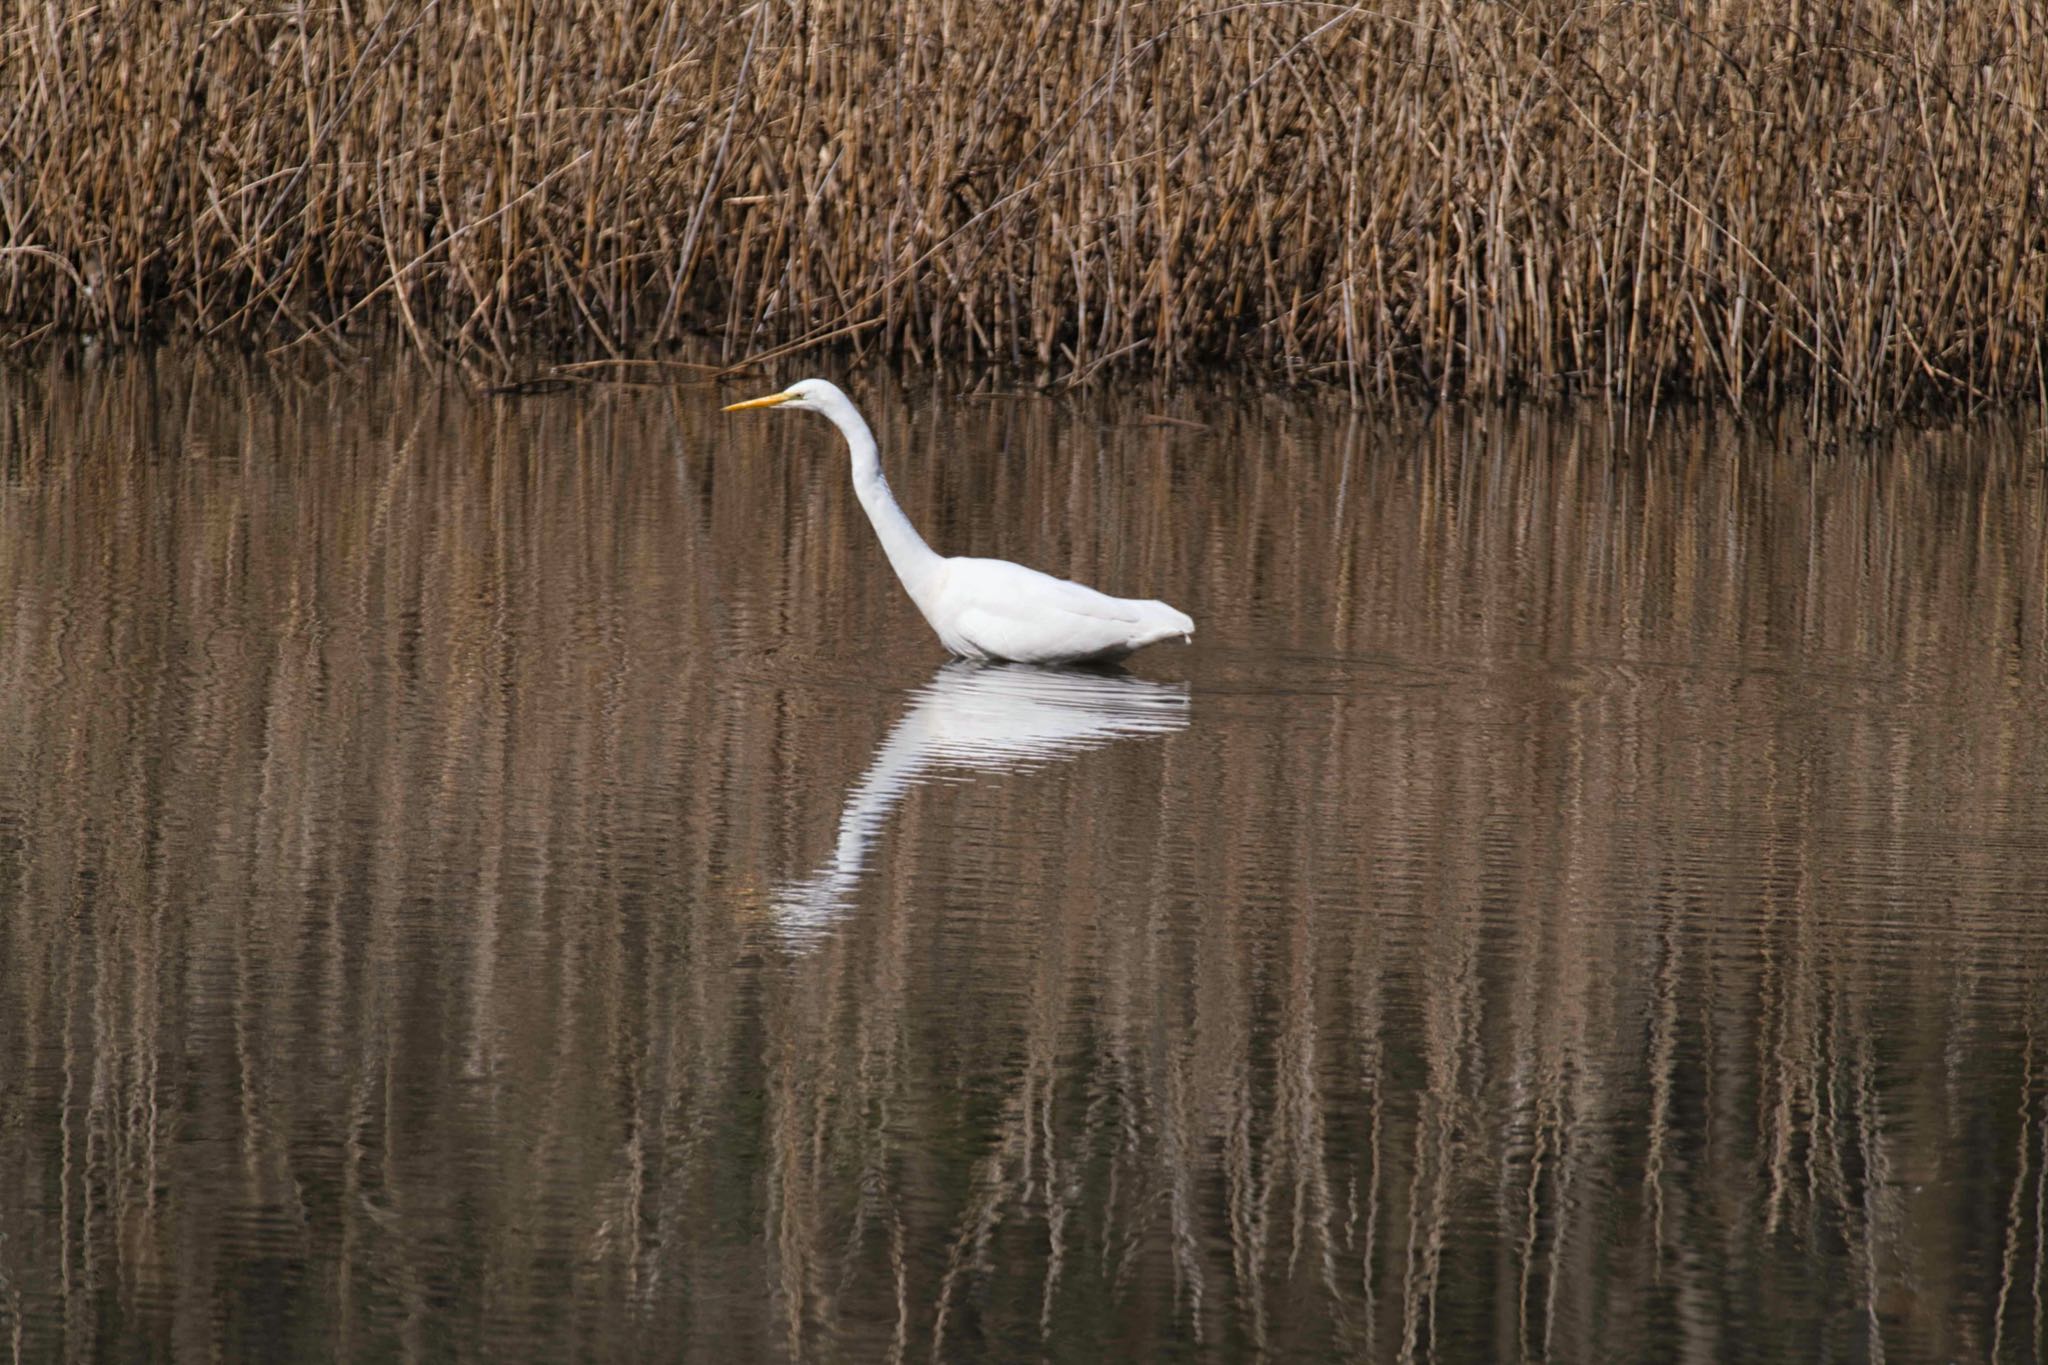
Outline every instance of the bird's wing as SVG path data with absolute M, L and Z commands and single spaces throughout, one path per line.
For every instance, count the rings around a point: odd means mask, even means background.
M 1056 662 L 1126 650 L 1147 633 L 1149 615 L 1158 604 L 1110 597 L 1086 586 L 999 560 L 957 560 L 948 587 L 954 629 L 960 638 L 991 657 L 1027 662 Z
M 1143 602 L 1112 597 L 1093 588 L 1003 560 L 959 558 L 951 562 L 950 586 L 964 607 L 977 607 L 1015 616 L 1052 611 L 1130 625 L 1141 622 Z

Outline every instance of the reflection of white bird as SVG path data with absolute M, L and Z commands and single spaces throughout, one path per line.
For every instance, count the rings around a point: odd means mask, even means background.
M 1151 643 L 1178 637 L 1189 640 L 1195 627 L 1190 617 L 1161 601 L 1122 599 L 1003 560 L 939 556 L 923 540 L 892 496 L 879 464 L 875 441 L 862 416 L 842 391 L 827 381 L 809 378 L 779 393 L 728 406 L 727 411 L 776 406 L 821 412 L 836 425 L 849 444 L 855 490 L 877 532 L 898 578 L 948 650 L 963 658 L 1049 664 L 1116 661 Z
M 864 774 L 850 791 L 841 815 L 834 856 L 816 875 L 781 889 L 774 901 L 779 927 L 794 939 L 823 933 L 845 908 L 864 869 L 868 853 L 893 807 L 913 788 L 938 777 L 1023 770 L 1128 738 L 1173 733 L 1188 725 L 1189 705 L 1185 688 L 1122 676 L 954 661 L 940 668 L 930 682 L 912 694 L 914 702 L 888 735 Z

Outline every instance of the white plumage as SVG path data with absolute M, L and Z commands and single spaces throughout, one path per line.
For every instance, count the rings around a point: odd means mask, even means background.
M 780 406 L 824 413 L 848 442 L 855 489 L 903 586 L 947 649 L 962 658 L 1041 664 L 1112 662 L 1150 644 L 1177 637 L 1191 640 L 1194 624 L 1187 615 L 1161 601 L 1114 598 L 1087 586 L 1006 561 L 938 555 L 926 544 L 895 501 L 880 468 L 875 440 L 863 417 L 840 389 L 825 380 L 808 378 L 777 394 L 727 406 L 727 411 Z

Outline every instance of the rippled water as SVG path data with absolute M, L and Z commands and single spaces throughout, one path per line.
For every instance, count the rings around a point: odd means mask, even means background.
M 804 415 L 717 413 L 756 384 L 479 399 L 401 366 L 310 378 L 169 358 L 0 376 L 0 1334 L 17 1358 L 625 1360 L 2039 1358 L 2048 1321 L 2048 498 L 2040 434 L 2002 422 L 1875 443 L 1811 439 L 1795 424 L 1496 413 L 1369 423 L 1330 400 L 1287 394 L 965 396 L 858 382 L 902 500 L 943 550 L 1010 556 L 1190 610 L 1200 633 L 1109 676 L 947 666 L 870 539 L 829 427 Z

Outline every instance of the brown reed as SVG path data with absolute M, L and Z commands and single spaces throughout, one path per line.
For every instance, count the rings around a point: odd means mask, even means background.
M 1126 364 L 1172 373 L 1214 362 L 1343 383 L 1359 396 L 1602 392 L 1630 399 L 1682 392 L 1744 400 L 1809 394 L 1814 407 L 1876 418 L 1912 403 L 2002 400 L 2042 395 L 2048 294 L 2048 20 L 2000 2 L 1775 4 L 1752 0 L 1364 6 L 1302 2 L 931 4 L 854 0 L 732 7 L 704 0 L 236 5 L 191 0 L 75 7 L 37 0 L 0 22 L 0 321 L 16 341 L 74 329 L 123 339 L 181 329 L 260 342 L 338 340 L 372 318 L 502 375 L 519 349 L 620 358 L 707 333 L 730 362 L 846 340 L 916 361 L 945 353 L 1077 380 Z

